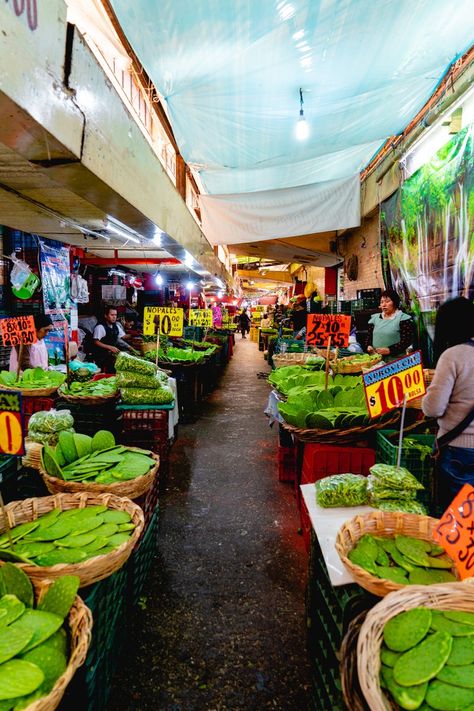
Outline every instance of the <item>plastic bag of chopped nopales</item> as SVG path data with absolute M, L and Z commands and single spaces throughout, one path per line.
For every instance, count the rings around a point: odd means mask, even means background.
M 324 508 L 337 507 L 347 507 L 367 504 L 369 500 L 367 489 L 367 478 L 363 476 L 350 473 L 346 473 L 326 477 L 317 481 L 315 485 L 316 489 L 316 498 L 317 504 Z
M 368 491 L 371 503 L 375 506 L 384 510 L 390 510 L 387 505 L 383 506 L 384 502 L 397 500 L 399 508 L 391 510 L 401 510 L 409 511 L 410 507 L 409 502 L 414 502 L 418 492 L 425 488 L 406 468 L 381 463 L 377 463 L 370 468 L 370 474 L 368 478 Z M 402 508 L 402 502 L 406 502 L 404 507 Z

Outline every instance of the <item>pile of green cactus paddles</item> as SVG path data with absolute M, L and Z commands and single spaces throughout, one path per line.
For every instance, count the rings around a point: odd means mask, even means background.
M 35 607 L 34 591 L 30 579 L 22 570 L 11 564 L 5 564 L 0 570 L 0 711 L 20 711 L 50 693 L 58 679 L 66 671 L 69 655 L 68 629 L 65 621 L 74 602 L 80 581 L 77 576 L 65 576 L 57 579 L 40 598 Z
M 380 683 L 402 709 L 426 711 L 471 711 L 474 707 L 474 613 L 461 611 L 433 610 L 422 606 L 398 614 L 385 624 L 383 635 L 383 643 L 380 654 L 381 664 Z
M 96 505 L 62 511 L 56 508 L 32 521 L 14 527 L 0 536 L 0 560 L 43 566 L 51 566 L 62 563 L 69 564 L 76 564 L 97 556 L 107 554 L 128 541 L 135 527 L 128 512 L 109 508 L 103 505 Z
M 445 554 L 443 548 L 432 542 L 401 535 L 390 537 L 373 536 L 365 533 L 348 555 L 350 561 L 366 570 L 374 576 L 401 584 L 433 584 L 457 581 L 452 572 L 454 561 Z
M 45 446 L 41 452 L 42 466 L 48 475 L 68 481 L 81 482 L 86 481 L 98 484 L 112 484 L 129 480 L 145 475 L 157 464 L 150 451 L 115 444 L 115 438 L 111 432 L 104 430 L 99 430 L 92 438 L 87 435 L 67 432 L 61 432 L 56 448 Z

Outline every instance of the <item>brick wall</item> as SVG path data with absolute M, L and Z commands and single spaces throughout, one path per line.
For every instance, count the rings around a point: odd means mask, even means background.
M 354 254 L 358 256 L 358 277 L 356 281 L 350 281 L 345 273 L 344 278 L 344 300 L 357 299 L 357 289 L 384 288 L 379 239 L 379 225 L 378 210 L 370 216 L 363 219 L 360 227 L 350 231 L 344 249 L 345 265 L 350 256 Z

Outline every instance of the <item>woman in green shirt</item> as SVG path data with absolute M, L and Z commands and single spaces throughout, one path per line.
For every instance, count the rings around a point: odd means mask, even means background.
M 381 295 L 380 304 L 381 314 L 375 314 L 370 318 L 366 351 L 370 353 L 377 353 L 383 356 L 385 361 L 393 360 L 405 354 L 407 348 L 413 344 L 414 334 L 414 328 L 412 318 L 399 309 L 400 298 L 394 290 L 386 290 Z

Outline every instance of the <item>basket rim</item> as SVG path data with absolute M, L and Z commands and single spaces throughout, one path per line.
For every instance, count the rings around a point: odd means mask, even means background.
M 417 587 L 412 585 L 396 583 L 387 579 L 377 577 L 366 570 L 350 561 L 347 555 L 354 547 L 358 540 L 366 533 L 370 533 L 384 537 L 392 537 L 386 533 L 393 534 L 400 533 L 424 540 L 432 540 L 432 531 L 439 522 L 433 517 L 401 512 L 388 512 L 380 510 L 375 510 L 362 515 L 358 515 L 344 522 L 337 533 L 334 546 L 344 566 L 354 579 L 356 583 L 369 592 L 382 597 L 392 592 Z M 454 585 L 459 581 L 444 584 L 447 585 Z M 420 587 L 433 588 L 433 584 Z M 454 568 L 454 560 L 451 571 L 452 573 Z M 409 530 L 405 530 L 405 524 Z M 373 526 L 368 525 L 373 522 Z
M 79 493 L 83 491 L 88 491 L 92 493 L 111 493 L 120 496 L 126 496 L 126 498 L 139 497 L 151 487 L 160 465 L 160 456 L 152 451 L 149 456 L 155 460 L 154 466 L 145 474 L 130 480 L 126 480 L 122 482 L 118 481 L 112 484 L 103 484 L 84 481 L 70 481 L 49 475 L 40 463 L 38 470 L 46 485 L 51 493 Z M 128 450 L 138 452 L 149 452 L 148 451 L 138 447 L 127 447 Z M 130 493 L 126 494 L 120 493 L 122 489 L 132 490 L 137 488 L 137 493 Z M 72 484 L 72 488 L 69 492 L 66 488 Z M 51 491 L 50 486 L 56 490 Z M 144 487 L 146 482 L 150 483 Z
M 84 396 L 68 394 L 64 392 L 64 383 L 58 388 L 58 393 L 62 399 L 68 402 L 86 405 L 100 404 L 118 399 L 119 395 L 119 391 L 118 389 L 113 393 L 109 395 L 88 395 Z
M 69 629 L 70 644 L 68 661 L 65 671 L 56 681 L 54 686 L 49 693 L 28 706 L 26 711 L 53 711 L 59 704 L 66 689 L 78 668 L 85 662 L 88 650 L 90 646 L 93 622 L 92 613 L 78 594 L 67 617 L 67 625 Z M 49 584 L 55 581 L 47 580 L 39 582 L 33 580 L 36 600 L 40 597 L 43 590 L 47 589 Z
M 382 421 L 376 420 L 371 424 L 360 427 L 355 427 L 343 430 L 329 429 L 306 429 L 298 428 L 284 421 L 280 424 L 298 439 L 310 442 L 314 437 L 316 442 L 323 438 L 327 442 L 331 439 L 335 439 L 340 440 L 348 436 L 354 436 L 367 433 L 376 430 L 384 428 L 397 422 L 401 416 L 399 410 L 393 410 L 394 414 L 390 419 L 386 419 Z
M 54 387 L 46 388 L 22 388 L 10 386 L 2 385 L 0 389 L 20 393 L 25 396 L 30 397 L 38 396 L 39 397 L 46 397 L 53 394 L 59 390 L 59 385 Z
M 43 497 L 35 497 L 11 502 L 4 507 L 5 514 L 0 513 L 0 534 L 6 529 L 4 517 L 6 515 L 12 528 L 20 522 L 36 520 L 39 516 L 48 512 L 57 507 L 64 511 L 73 508 L 83 508 L 89 505 L 104 505 L 110 508 L 126 511 L 130 515 L 135 527 L 128 541 L 124 542 L 110 553 L 94 556 L 76 564 L 60 563 L 50 566 L 38 566 L 33 564 L 15 563 L 17 567 L 21 568 L 33 580 L 53 579 L 68 574 L 77 575 L 81 580 L 81 587 L 94 583 L 110 575 L 124 565 L 131 554 L 144 528 L 144 515 L 142 509 L 127 497 L 119 497 L 111 493 L 94 493 L 87 490 L 80 493 L 60 493 Z M 16 523 L 15 520 L 18 513 L 23 520 Z M 0 561 L 0 567 L 4 562 Z
M 375 605 L 368 613 L 360 629 L 357 644 L 357 666 L 359 683 L 365 699 L 371 711 L 391 711 L 392 707 L 389 701 L 382 691 L 379 683 L 380 659 L 379 651 L 382 643 L 383 628 L 387 621 L 401 612 L 416 607 L 422 606 L 440 610 L 447 609 L 454 609 L 474 612 L 474 587 L 460 582 L 427 586 L 419 585 L 404 586 L 404 589 L 392 592 Z

